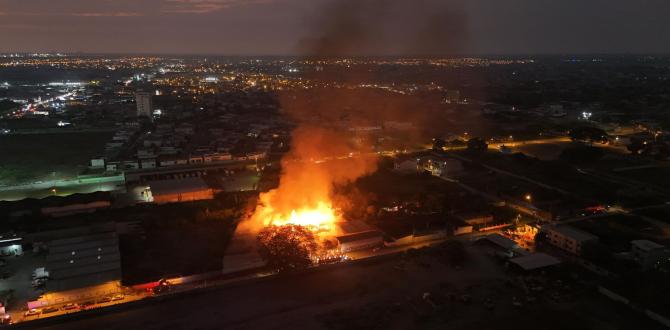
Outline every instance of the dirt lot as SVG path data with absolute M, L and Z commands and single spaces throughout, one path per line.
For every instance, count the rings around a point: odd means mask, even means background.
M 533 144 L 523 145 L 512 147 L 512 152 L 521 152 L 529 156 L 538 158 L 542 160 L 554 160 L 558 159 L 562 152 L 565 148 L 570 146 L 570 142 L 556 142 L 558 143 L 553 143 Z
M 48 329 L 89 329 L 105 325 L 106 329 L 298 329 L 413 329 L 417 328 L 484 329 L 659 329 L 656 325 L 597 295 L 583 285 L 573 284 L 568 280 L 557 285 L 564 291 L 558 292 L 548 283 L 531 303 L 517 278 L 479 248 L 469 248 L 469 262 L 461 269 L 446 265 L 437 260 L 440 256 L 422 255 L 381 261 L 371 264 L 360 264 L 298 275 L 271 278 L 267 280 L 185 296 L 128 310 L 43 328 Z

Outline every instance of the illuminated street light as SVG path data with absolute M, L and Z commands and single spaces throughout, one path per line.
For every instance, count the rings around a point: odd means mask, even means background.
M 529 194 L 528 193 L 525 197 L 526 200 L 530 202 L 532 200 L 532 196 Z

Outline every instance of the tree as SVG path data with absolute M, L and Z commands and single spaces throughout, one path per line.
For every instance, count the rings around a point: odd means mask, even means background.
M 285 225 L 283 226 L 270 226 L 265 228 L 258 234 L 257 239 L 260 254 L 263 259 L 267 261 L 269 266 L 280 271 L 302 269 L 308 267 L 312 263 L 310 256 L 316 252 L 318 246 L 314 235 L 307 227 L 296 225 Z
M 14 102 L 8 99 L 3 99 L 1 100 L 0 101 L 0 115 L 6 112 L 10 112 L 19 108 L 20 104 Z
M 639 155 L 645 147 L 645 146 L 642 140 L 636 138 L 632 138 L 630 143 L 627 147 L 627 148 L 631 153 L 635 155 Z
M 432 149 L 435 151 L 443 151 L 443 149 L 446 145 L 446 143 L 443 139 L 439 138 L 434 138 L 433 140 L 433 144 Z
M 662 141 L 656 141 L 644 140 L 637 138 L 635 138 L 631 140 L 631 143 L 626 147 L 632 154 L 637 155 L 652 156 L 659 160 L 664 160 L 670 157 L 670 146 L 666 142 Z
M 608 134 L 603 130 L 599 128 L 595 127 L 590 127 L 578 127 L 570 130 L 569 134 L 570 138 L 574 141 L 580 141 L 592 143 L 594 142 L 603 143 L 607 143 L 608 139 Z
M 485 151 L 488 149 L 488 145 L 483 139 L 477 137 L 470 139 L 467 143 L 467 149 L 471 151 Z

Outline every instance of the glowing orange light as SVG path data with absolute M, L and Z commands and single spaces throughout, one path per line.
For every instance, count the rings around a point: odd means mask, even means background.
M 293 210 L 289 214 L 284 214 L 276 210 L 270 205 L 265 205 L 259 210 L 257 210 L 257 216 L 263 220 L 265 226 L 270 226 L 297 225 L 304 226 L 319 234 L 324 234 L 333 233 L 335 229 L 335 224 L 340 217 L 330 203 L 326 202 L 320 202 L 312 207 L 305 207 Z

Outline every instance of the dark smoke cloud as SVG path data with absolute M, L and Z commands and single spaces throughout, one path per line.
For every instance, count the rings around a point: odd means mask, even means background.
M 307 56 L 375 55 L 435 55 L 456 54 L 462 52 L 466 49 L 469 36 L 467 32 L 467 16 L 462 7 L 452 1 L 438 0 L 334 0 L 321 7 L 314 16 L 307 19 L 307 35 L 298 44 L 298 51 Z
M 306 18 L 309 33 L 297 46 L 305 58 L 322 58 L 355 55 L 440 55 L 461 53 L 469 41 L 468 20 L 461 2 L 454 0 L 331 0 L 322 5 L 310 16 Z M 398 95 L 384 91 L 368 89 L 324 88 L 300 92 L 282 93 L 280 97 L 283 110 L 299 123 L 313 125 L 316 121 L 326 125 L 335 124 L 354 126 L 378 125 L 387 121 L 411 122 L 422 128 L 427 128 L 440 103 L 439 99 L 413 95 Z M 325 82 L 336 81 L 351 86 L 383 80 L 386 73 L 380 66 L 352 65 L 345 67 L 327 67 L 321 71 L 305 73 L 306 78 Z M 421 134 L 413 134 L 416 140 L 426 138 Z
M 371 134 L 361 127 L 375 127 L 392 120 L 414 123 L 426 122 L 430 108 L 441 102 L 424 96 L 408 95 L 369 87 L 368 82 L 376 80 L 385 74 L 383 66 L 351 61 L 324 61 L 321 69 L 304 73 L 306 79 L 326 83 L 338 82 L 340 87 L 329 86 L 304 90 L 279 92 L 279 98 L 283 112 L 292 118 L 298 127 L 292 133 L 291 150 L 282 160 L 282 172 L 278 188 L 260 195 L 260 203 L 251 219 L 252 228 L 268 224 L 278 214 L 285 218 L 294 210 L 317 209 L 324 205 L 348 212 L 354 204 L 365 205 L 365 200 L 354 201 L 351 195 L 337 189 L 377 170 L 378 160 L 373 148 L 379 140 L 377 133 Z M 391 54 L 434 55 L 459 52 L 467 39 L 465 16 L 444 1 L 432 0 L 333 0 L 323 7 L 308 20 L 311 32 L 299 45 L 302 54 L 310 59 L 346 55 L 387 55 Z M 412 135 L 423 130 L 414 130 L 404 138 L 422 140 Z M 367 88 L 360 87 L 363 82 Z

